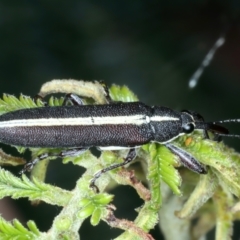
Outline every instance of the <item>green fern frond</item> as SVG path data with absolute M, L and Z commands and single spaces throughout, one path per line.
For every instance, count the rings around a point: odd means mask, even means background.
M 31 98 L 28 96 L 22 95 L 18 98 L 12 95 L 4 94 L 2 99 L 0 99 L 0 114 L 4 114 L 4 113 L 21 109 L 29 108 L 42 107 L 44 106 L 44 103 L 42 101 L 38 101 L 36 102 Z
M 51 204 L 62 206 L 68 202 L 71 196 L 71 192 L 46 184 L 35 179 L 31 181 L 24 175 L 22 175 L 22 179 L 13 175 L 9 172 L 2 169 L 0 171 L 0 198 L 3 198 L 7 196 L 10 196 L 15 199 L 26 197 L 32 200 L 41 200 Z
M 63 104 L 64 98 L 63 97 L 57 98 L 52 96 L 52 98 L 51 96 L 48 102 L 48 105 L 51 106 L 61 106 Z
M 24 240 L 29 239 L 29 240 L 33 239 L 33 240 L 37 238 L 40 234 L 39 230 L 38 229 L 33 221 L 30 221 L 26 224 L 28 225 L 28 229 L 21 224 L 18 220 L 13 220 L 13 222 L 11 223 L 5 220 L 1 217 L 0 218 L 0 239 L 5 240 L 14 240 L 12 239 L 19 240 Z
M 110 94 L 112 100 L 116 101 L 129 102 L 133 102 L 138 101 L 138 99 L 136 95 L 126 86 L 120 86 L 113 84 L 110 88 L 109 90 Z

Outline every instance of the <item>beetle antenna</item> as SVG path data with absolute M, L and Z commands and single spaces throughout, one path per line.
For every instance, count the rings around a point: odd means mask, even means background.
M 219 47 L 220 48 L 225 42 L 225 36 L 223 35 L 221 35 L 214 44 L 213 46 L 207 54 L 203 60 L 200 66 L 192 76 L 189 81 L 189 88 L 194 88 L 197 84 L 201 76 L 205 69 L 211 62 L 215 54 Z
M 235 123 L 240 122 L 240 119 L 226 119 L 228 120 L 223 120 L 212 122 L 213 124 L 224 123 Z
M 239 123 L 240 121 L 240 119 L 225 119 L 227 120 L 223 120 L 212 122 L 207 123 L 205 124 L 209 125 L 209 129 L 210 131 L 213 130 L 214 134 L 218 136 L 230 137 L 239 138 L 240 138 L 240 134 L 229 134 L 228 131 L 227 132 L 222 130 L 221 131 L 221 127 L 223 129 L 225 128 L 217 124 L 228 123 Z M 227 130 L 226 128 L 224 129 Z
M 240 138 L 240 135 L 236 134 L 227 134 L 219 133 L 215 133 L 215 135 L 220 136 L 227 137 Z

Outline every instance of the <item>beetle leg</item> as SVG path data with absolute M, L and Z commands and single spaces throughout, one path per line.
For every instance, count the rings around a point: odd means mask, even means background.
M 109 89 L 107 85 L 106 85 L 104 81 L 100 80 L 102 81 L 99 81 L 99 82 L 103 88 L 104 89 L 104 93 L 107 103 L 110 103 L 115 102 L 111 99 Z
M 89 148 L 74 148 L 66 150 L 59 152 L 61 153 L 44 153 L 40 155 L 31 161 L 27 163 L 24 167 L 19 173 L 20 174 L 22 174 L 28 171 L 31 171 L 34 166 L 40 161 L 45 159 L 49 157 L 61 157 L 61 158 L 69 156 L 75 156 L 83 154 Z
M 181 163 L 186 167 L 194 172 L 201 174 L 206 174 L 207 172 L 206 168 L 190 154 L 182 149 L 172 144 L 168 143 L 164 145 L 173 153 L 179 157 Z
M 65 99 L 64 97 L 63 105 L 67 105 L 69 103 L 72 105 L 84 105 L 84 103 L 82 99 L 78 96 L 76 94 L 68 93 L 70 94 L 66 94 Z
M 136 157 L 136 150 L 137 149 L 133 148 L 131 149 L 130 149 L 126 157 L 125 159 L 124 157 L 124 162 L 116 164 L 110 165 L 110 166 L 103 169 L 99 171 L 95 174 L 90 182 L 90 183 L 89 187 L 94 189 L 96 191 L 94 192 L 99 192 L 99 190 L 97 186 L 95 185 L 95 181 L 103 174 L 111 170 L 115 169 L 119 167 L 121 167 L 129 163 L 135 159 Z

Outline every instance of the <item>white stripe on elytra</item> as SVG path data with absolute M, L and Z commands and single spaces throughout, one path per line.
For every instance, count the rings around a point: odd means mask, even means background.
M 133 116 L 111 116 L 103 117 L 87 117 L 65 118 L 48 118 L 30 119 L 12 120 L 4 121 L 0 122 L 0 128 L 11 127 L 15 127 L 46 126 L 78 126 L 76 125 L 83 126 L 101 125 L 106 124 L 112 124 L 116 125 L 121 124 L 133 124 L 137 125 L 146 124 L 146 119 L 144 115 L 135 115 Z
M 163 121 L 179 121 L 179 118 L 166 116 L 152 116 L 151 118 L 150 116 L 150 121 L 160 122 Z
M 4 121 L 0 122 L 0 128 L 13 127 L 21 127 L 44 126 L 64 126 L 62 125 L 69 126 L 83 126 L 104 125 L 108 125 L 112 124 L 114 125 L 129 124 L 138 125 L 147 124 L 151 121 L 175 121 L 180 120 L 177 118 L 156 116 L 152 117 L 149 117 L 145 115 L 134 115 L 132 116 L 117 116 L 95 117 L 87 117 L 65 118 L 50 118 L 28 119 L 20 119 Z

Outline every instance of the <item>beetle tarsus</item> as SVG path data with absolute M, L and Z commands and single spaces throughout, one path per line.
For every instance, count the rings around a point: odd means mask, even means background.
M 31 171 L 32 169 L 39 161 L 44 160 L 49 157 L 59 157 L 63 158 L 64 157 L 77 156 L 83 154 L 86 150 L 87 152 L 88 148 L 72 148 L 70 149 L 64 150 L 59 153 L 54 153 L 48 154 L 50 153 L 44 153 L 38 156 L 38 157 L 31 161 L 27 163 L 24 167 L 19 173 L 19 174 L 23 174 L 23 173 Z
M 97 193 L 99 192 L 99 188 L 97 187 L 95 183 L 98 178 L 103 174 L 111 170 L 118 168 L 127 164 L 134 160 L 136 156 L 136 150 L 137 149 L 134 148 L 130 149 L 126 157 L 125 159 L 124 157 L 124 162 L 116 164 L 111 165 L 108 167 L 101 170 L 94 174 L 93 178 L 90 182 L 90 183 L 89 187 L 91 188 Z
M 36 164 L 33 160 L 32 162 L 27 163 L 24 167 L 19 173 L 21 175 L 25 173 L 26 172 L 27 172 L 31 171 L 35 164 Z

